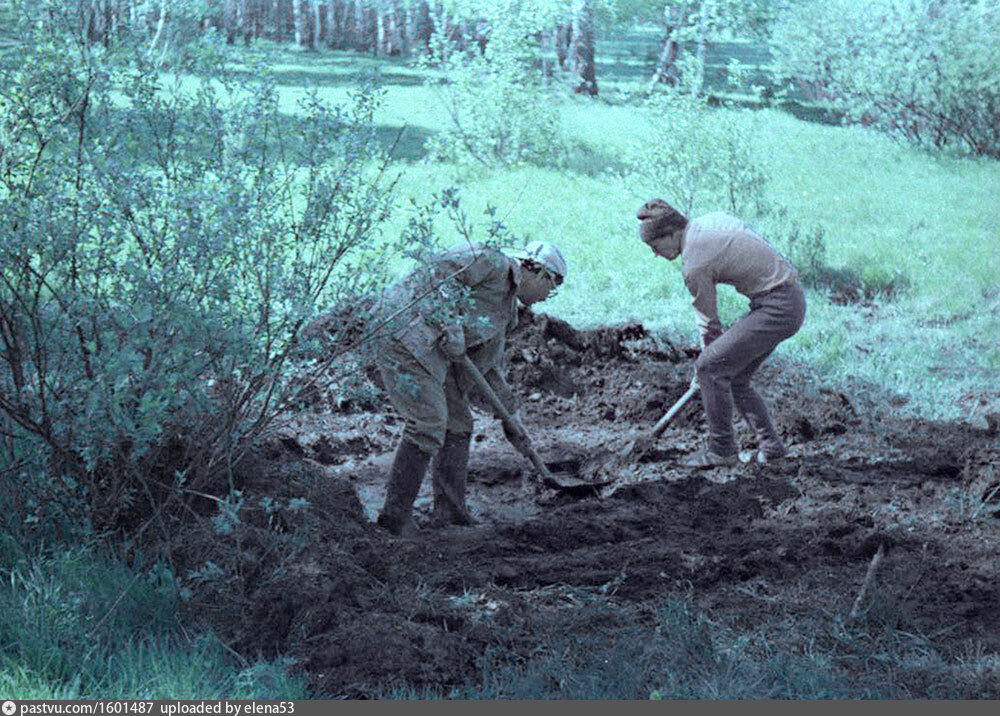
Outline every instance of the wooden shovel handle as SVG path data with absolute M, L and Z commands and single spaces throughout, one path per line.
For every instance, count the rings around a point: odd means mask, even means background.
M 499 397 L 479 370 L 467 355 L 463 354 L 457 361 L 473 379 L 478 387 L 485 395 L 502 420 L 526 436 L 526 446 L 527 456 L 543 478 L 550 479 L 551 475 L 547 467 L 537 453 L 530 444 L 530 440 L 523 426 L 517 418 L 509 412 Z
M 651 437 L 655 439 L 659 437 L 671 421 L 676 415 L 698 391 L 698 386 L 692 385 L 655 425 L 651 432 Z

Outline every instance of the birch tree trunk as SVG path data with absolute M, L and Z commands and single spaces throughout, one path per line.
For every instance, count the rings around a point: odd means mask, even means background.
M 569 54 L 570 69 L 576 81 L 574 92 L 578 94 L 587 94 L 594 96 L 598 94 L 598 89 L 596 77 L 594 53 L 595 41 L 593 8 L 589 0 L 574 0 L 572 24 L 572 36 Z
M 302 46 L 304 43 L 304 30 L 302 20 L 302 16 L 300 4 L 300 0 L 292 0 L 293 23 L 294 29 L 294 41 L 297 46 Z
M 547 87 L 551 78 L 554 74 L 553 59 L 557 60 L 555 55 L 556 51 L 556 34 L 557 30 L 550 28 L 542 31 L 540 41 L 540 53 L 542 74 L 541 81 L 543 87 Z
M 326 46 L 333 48 L 339 47 L 342 40 L 342 32 L 341 23 L 343 15 L 339 0 L 328 0 L 326 4 Z
M 251 39 L 256 39 L 261 37 L 263 33 L 263 19 L 265 11 L 263 0 L 257 0 L 251 3 L 251 0 L 242 0 L 241 4 L 244 8 L 244 22 L 247 29 L 247 35 L 245 39 L 248 44 Z
M 242 36 L 244 45 L 249 45 L 250 41 L 256 36 L 252 21 L 252 17 L 253 13 L 250 7 L 250 0 L 236 0 L 235 17 L 235 24 L 237 34 Z
M 376 39 L 376 53 L 380 55 L 386 54 L 385 50 L 387 42 L 386 37 L 385 16 L 383 11 L 379 10 L 376 11 L 375 26 L 376 31 L 375 35 Z
M 398 49 L 398 53 L 404 55 L 408 55 L 410 51 L 410 45 L 407 39 L 405 29 L 406 18 L 400 0 L 392 0 L 391 7 L 391 18 L 390 37 Z
M 282 0 L 274 0 L 270 4 L 270 19 L 273 24 L 270 36 L 280 42 L 285 39 L 284 24 L 283 5 Z
M 221 22 L 224 35 L 225 35 L 227 44 L 233 44 L 235 40 L 236 30 L 236 0 L 224 0 Z
M 311 0 L 310 4 L 311 6 L 312 29 L 310 47 L 314 51 L 319 47 L 323 40 L 322 29 L 322 17 L 319 0 Z
M 106 34 L 103 30 L 103 21 L 102 10 L 100 0 L 91 0 L 85 5 L 81 2 L 80 11 L 81 22 L 86 29 L 86 34 L 88 42 L 92 44 L 98 43 L 103 41 Z
M 154 54 L 156 47 L 162 36 L 165 24 L 166 16 L 166 4 L 167 0 L 161 0 L 160 3 L 155 32 L 149 48 L 146 54 L 147 58 L 151 60 Z
M 372 46 L 374 29 L 369 19 L 371 13 L 368 4 L 365 0 L 355 0 L 354 4 L 355 44 L 355 48 L 360 51 L 368 51 Z
M 295 36 L 295 41 L 298 46 L 311 49 L 315 49 L 314 34 L 311 30 L 311 15 L 310 0 L 292 0 L 293 21 Z
M 413 0 L 407 5 L 405 25 L 406 42 L 411 52 L 418 48 L 423 52 L 427 50 L 433 30 L 433 25 L 429 3 L 425 0 Z
M 712 4 L 712 0 L 703 0 L 700 10 L 699 23 L 699 33 L 697 49 L 697 68 L 698 74 L 697 81 L 699 94 L 701 92 L 705 81 L 705 56 L 710 15 L 713 9 Z
M 102 22 L 103 32 L 103 43 L 105 47 L 110 47 L 111 42 L 112 24 L 112 0 L 103 0 L 102 5 L 102 12 L 103 18 Z
M 678 12 L 670 5 L 665 5 L 664 10 L 664 16 L 665 34 L 663 43 L 654 72 L 647 86 L 646 95 L 650 94 L 657 83 L 664 82 L 672 84 L 676 84 L 679 79 L 676 67 L 676 60 L 679 48 L 675 35 L 678 24 Z
M 557 25 L 554 32 L 555 49 L 558 67 L 562 69 L 566 69 L 569 56 L 569 49 L 572 37 L 572 23 Z
M 402 29 L 401 15 L 398 0 L 383 1 L 377 10 L 377 19 L 378 53 L 384 56 L 399 55 L 405 52 Z

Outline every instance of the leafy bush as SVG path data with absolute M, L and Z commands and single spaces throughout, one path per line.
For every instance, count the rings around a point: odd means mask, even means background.
M 778 208 L 762 220 L 762 229 L 772 242 L 797 267 L 802 282 L 805 286 L 827 292 L 833 302 L 842 304 L 853 303 L 878 297 L 889 298 L 910 286 L 910 278 L 900 269 L 885 269 L 875 266 L 830 266 L 827 255 L 826 231 L 822 225 L 816 224 L 805 230 L 798 221 L 789 218 L 784 208 Z
M 376 146 L 372 118 L 381 96 L 374 88 L 361 89 L 345 107 L 328 107 L 313 94 L 303 98 L 292 116 L 280 112 L 275 84 L 257 67 L 257 81 L 231 79 L 215 67 L 216 79 L 160 74 L 126 43 L 111 51 L 84 41 L 62 3 L 25 4 L 15 31 L 20 42 L 0 65 L 0 386 L 2 428 L 17 444 L 7 449 L 2 491 L 20 508 L 62 497 L 84 496 L 87 510 L 74 512 L 76 521 L 106 528 L 160 525 L 182 500 L 227 477 L 232 464 L 317 375 L 296 376 L 289 358 L 304 351 L 301 328 L 318 309 L 353 300 L 379 283 L 381 259 L 373 241 L 390 208 L 392 186 Z
M 644 196 L 661 196 L 686 215 L 712 210 L 725 209 L 737 215 L 750 215 L 762 212 L 767 175 L 762 160 L 755 154 L 753 138 L 755 118 L 750 111 L 727 107 L 724 112 L 713 109 L 702 91 L 698 61 L 690 56 L 682 62 L 682 80 L 675 86 L 664 85 L 646 101 L 646 115 L 651 130 L 641 141 L 631 144 L 626 158 L 632 170 L 626 181 L 635 187 L 634 191 Z M 729 74 L 737 82 L 740 72 L 738 65 L 731 65 Z
M 431 157 L 441 160 L 463 162 L 472 161 L 489 165 L 525 162 L 545 163 L 557 160 L 561 153 L 562 142 L 557 111 L 547 99 L 542 87 L 542 73 L 537 65 L 538 43 L 534 38 L 544 25 L 544 16 L 533 4 L 519 0 L 507 0 L 498 3 L 484 4 L 482 25 L 489 27 L 488 41 L 480 52 L 478 44 L 463 48 L 438 31 L 432 38 L 432 52 L 426 62 L 437 66 L 443 74 L 441 97 L 450 119 L 449 128 L 428 140 L 428 150 Z
M 992 0 L 941 0 L 922 4 L 907 0 L 879 0 L 869 3 L 835 0 L 822 3 L 790 3 L 775 27 L 772 46 L 778 79 L 791 79 L 804 83 L 845 111 L 850 120 L 873 125 L 918 144 L 937 148 L 955 144 L 978 155 L 1000 157 L 1000 12 Z

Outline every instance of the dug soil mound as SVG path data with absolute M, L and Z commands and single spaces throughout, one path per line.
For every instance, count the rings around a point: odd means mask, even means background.
M 238 472 L 239 502 L 194 522 L 173 556 L 188 589 L 190 610 L 248 661 L 284 655 L 304 671 L 318 696 L 369 697 L 401 685 L 430 694 L 482 683 L 491 654 L 503 654 L 504 663 L 524 663 L 559 638 L 599 639 L 612 628 L 639 627 L 672 596 L 717 619 L 745 630 L 790 620 L 869 618 L 875 609 L 892 611 L 891 629 L 920 639 L 945 657 L 973 645 L 983 653 L 1000 652 L 1000 593 L 996 587 L 1000 451 L 996 434 L 985 428 L 898 418 L 891 399 L 869 386 L 832 388 L 777 356 L 762 367 L 756 382 L 791 453 L 777 464 L 696 470 L 679 468 L 677 459 L 703 446 L 705 429 L 699 400 L 689 402 L 651 448 L 629 460 L 616 459 L 619 449 L 651 426 L 688 389 L 695 349 L 675 346 L 636 323 L 582 331 L 551 317 L 525 312 L 507 350 L 508 379 L 521 398 L 523 421 L 550 469 L 606 485 L 573 492 L 543 487 L 529 463 L 504 442 L 497 420 L 477 411 L 467 496 L 476 527 L 430 527 L 430 479 L 426 479 L 414 508 L 423 533 L 416 539 L 393 538 L 372 524 L 382 500 L 387 470 L 402 424 L 383 397 L 361 408 L 326 399 L 295 416 L 270 445 L 244 461 Z M 789 651 L 812 648 L 789 633 L 774 643 Z M 753 449 L 750 433 L 740 424 L 741 447 Z

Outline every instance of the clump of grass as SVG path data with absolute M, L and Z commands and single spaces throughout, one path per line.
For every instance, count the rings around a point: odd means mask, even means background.
M 857 303 L 878 298 L 893 298 L 910 286 L 911 282 L 905 271 L 899 267 L 891 268 L 878 265 L 862 265 L 857 267 L 848 265 L 831 266 L 828 259 L 826 231 L 822 225 L 814 224 L 811 229 L 805 229 L 796 221 L 789 221 L 785 218 L 786 212 L 778 212 L 780 219 L 766 222 L 771 225 L 768 233 L 778 248 L 782 249 L 799 271 L 803 285 L 826 295 L 832 303 L 843 304 Z
M 190 636 L 177 622 L 178 596 L 172 577 L 164 568 L 136 573 L 115 560 L 98 558 L 80 547 L 21 563 L 4 572 L 0 592 L 0 693 L 19 699 L 219 699 L 306 698 L 304 682 L 288 674 L 282 662 L 249 664 L 235 660 L 225 646 L 211 635 Z
M 1000 693 L 1000 657 L 973 640 L 944 651 L 910 625 L 907 606 L 895 593 L 874 589 L 858 613 L 849 616 L 846 609 L 821 609 L 809 615 L 775 605 L 771 620 L 750 628 L 738 628 L 695 608 L 689 597 L 669 596 L 651 613 L 616 604 L 603 594 L 567 608 L 537 605 L 523 621 L 494 626 L 492 644 L 480 660 L 477 680 L 455 687 L 411 686 L 398 680 L 368 694 L 374 699 L 573 700 L 697 699 L 706 700 L 764 699 L 926 699 L 996 698 Z
M 379 691 L 377 698 L 434 699 L 438 698 L 539 700 L 544 699 L 672 699 L 730 700 L 741 699 L 818 699 L 981 698 L 1000 693 L 995 654 L 974 652 L 972 657 L 947 657 L 928 641 L 906 630 L 905 608 L 890 595 L 875 593 L 855 620 L 839 614 L 825 613 L 810 617 L 786 614 L 753 629 L 738 629 L 695 608 L 688 598 L 666 597 L 651 619 L 599 600 L 567 615 L 509 629 L 501 641 L 482 656 L 479 682 L 452 689 L 412 688 L 400 683 Z

